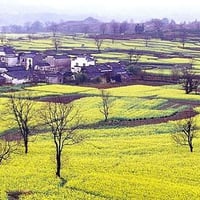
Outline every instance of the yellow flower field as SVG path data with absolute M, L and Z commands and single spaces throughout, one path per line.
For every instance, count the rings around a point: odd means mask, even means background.
M 55 177 L 54 144 L 50 133 L 45 133 L 31 139 L 29 151 L 28 155 L 23 155 L 23 147 L 19 146 L 18 152 L 11 155 L 11 158 L 0 165 L 0 181 L 1 185 L 0 194 L 0 199 L 7 199 L 6 192 L 13 191 L 20 191 L 26 193 L 20 196 L 20 199 L 31 200 L 58 200 L 62 200 L 66 199 L 73 200 L 81 199 L 86 200 L 102 200 L 111 199 L 115 200 L 150 199 L 175 199 L 179 200 L 192 199 L 198 199 L 200 195 L 200 182 L 199 178 L 200 174 L 200 141 L 199 137 L 194 139 L 194 152 L 190 153 L 187 146 L 178 146 L 174 144 L 170 136 L 174 129 L 174 122 L 169 122 L 160 124 L 137 126 L 139 127 L 102 127 L 98 129 L 92 128 L 87 128 L 78 130 L 79 134 L 84 135 L 85 139 L 82 143 L 72 146 L 66 146 L 63 153 L 62 177 L 67 180 L 66 184 L 62 185 L 61 180 Z M 120 118 L 128 119 L 167 116 L 182 109 L 182 107 L 173 108 L 169 106 L 162 110 L 162 106 L 168 105 L 168 99 L 182 99 L 199 100 L 199 96 L 191 95 L 185 95 L 183 91 L 176 87 L 169 86 L 165 87 L 139 86 L 130 86 L 108 89 L 114 104 L 111 109 L 110 118 Z M 34 96 L 42 96 L 56 94 L 88 94 L 89 96 L 74 101 L 75 106 L 79 107 L 83 118 L 82 124 L 92 124 L 103 120 L 103 116 L 99 110 L 100 100 L 98 89 L 84 87 L 53 85 L 47 85 L 28 88 Z M 7 98 L 0 98 L 0 111 L 5 110 Z M 1 133 L 8 129 L 9 121 L 5 122 L 1 121 Z M 46 102 L 39 102 L 35 101 L 36 106 L 36 110 L 40 110 L 42 105 Z M 37 115 L 31 123 L 36 124 L 41 120 Z M 197 115 L 197 123 L 200 120 L 199 115 Z M 198 112 L 200 109 L 196 108 Z M 4 115 L 9 118 L 10 116 Z
M 195 140 L 195 151 L 192 155 L 185 147 L 178 147 L 172 143 L 168 132 L 161 134 L 156 134 L 155 130 L 166 131 L 159 125 L 134 128 L 125 128 L 100 130 L 88 130 L 80 131 L 80 134 L 86 134 L 87 138 L 84 143 L 64 149 L 64 163 L 62 173 L 68 182 L 62 187 L 59 186 L 60 181 L 54 176 L 54 154 L 53 143 L 50 138 L 50 134 L 41 135 L 35 142 L 30 144 L 30 153 L 27 155 L 19 154 L 13 155 L 9 161 L 0 166 L 0 182 L 3 183 L 1 189 L 1 198 L 6 199 L 5 191 L 27 191 L 31 193 L 20 197 L 23 199 L 105 199 L 193 199 L 197 199 L 200 194 L 199 187 L 200 183 L 199 178 L 200 157 L 199 159 L 200 147 L 200 139 Z

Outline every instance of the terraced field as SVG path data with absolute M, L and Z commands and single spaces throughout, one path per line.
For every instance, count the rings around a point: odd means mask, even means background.
M 115 40 L 114 43 L 108 39 L 104 39 L 101 49 L 103 51 L 99 55 L 97 51 L 93 56 L 98 60 L 96 61 L 101 63 L 108 62 L 117 62 L 120 60 L 129 60 L 128 51 L 131 49 L 135 50 L 142 51 L 140 62 L 161 63 L 168 63 L 175 64 L 186 63 L 190 63 L 192 59 L 187 59 L 193 57 L 194 59 L 194 66 L 199 65 L 198 56 L 200 51 L 189 49 L 192 48 L 199 48 L 199 44 L 189 41 L 186 42 L 184 50 L 182 47 L 180 42 L 174 41 L 167 41 L 152 39 L 148 41 L 148 45 L 146 47 L 146 41 L 142 39 L 119 40 Z M 33 35 L 34 39 L 30 40 L 28 39 L 28 35 L 24 34 L 8 34 L 6 35 L 9 40 L 9 44 L 14 46 L 18 50 L 38 50 L 40 51 L 53 48 L 51 33 L 47 34 L 37 34 Z M 85 37 L 82 35 L 76 36 L 72 36 L 60 35 L 60 40 L 62 41 L 62 45 L 60 46 L 60 50 L 81 50 L 85 51 L 90 50 L 97 50 L 94 39 Z M 168 58 L 162 58 L 157 55 L 162 53 L 166 56 L 171 56 Z M 179 57 L 178 52 L 185 55 L 187 58 Z

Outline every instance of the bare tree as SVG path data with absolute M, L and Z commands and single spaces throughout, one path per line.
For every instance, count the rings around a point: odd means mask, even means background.
M 96 36 L 94 39 L 95 40 L 95 44 L 97 47 L 99 54 L 101 51 L 101 46 L 103 42 L 103 39 L 100 38 Z
M 195 79 L 195 74 L 192 70 L 192 65 L 187 65 L 189 66 L 185 66 L 183 67 L 181 72 L 182 72 L 181 78 L 183 89 L 184 89 L 186 94 L 188 94 L 192 92 L 192 91 L 197 89 L 198 85 L 199 82 L 196 80 Z
M 192 116 L 191 111 L 190 109 L 188 118 L 185 119 L 180 122 L 176 125 L 176 132 L 171 135 L 174 142 L 180 145 L 185 145 L 189 146 L 190 153 L 191 152 L 193 152 L 193 140 L 196 136 L 196 131 L 197 129 L 195 120 Z
M 145 33 L 144 39 L 145 43 L 145 47 L 148 47 L 149 43 L 149 42 L 151 38 L 146 31 Z
M 115 35 L 119 32 L 119 23 L 118 23 L 113 20 L 110 22 L 110 23 L 112 34 Z
M 125 21 L 121 23 L 120 22 L 119 29 L 120 34 L 125 34 L 128 29 L 128 25 L 127 21 Z
M 0 164 L 1 164 L 3 160 L 7 160 L 9 158 L 11 151 L 11 147 L 10 143 L 5 141 L 1 141 L 0 144 Z
M 20 95 L 18 96 L 12 95 L 9 97 L 8 106 L 9 112 L 12 114 L 14 122 L 17 124 L 19 131 L 20 135 L 22 136 L 25 150 L 25 154 L 29 153 L 28 152 L 29 137 L 31 130 L 30 128 L 31 124 L 31 119 L 35 117 L 33 113 L 34 109 L 33 106 L 34 104 L 32 100 L 31 102 L 31 96 L 28 94 L 24 95 Z
M 154 23 L 154 28 L 156 37 L 163 39 L 162 38 L 163 34 L 162 29 L 164 25 L 162 21 L 163 20 L 157 19 L 152 19 L 153 25 Z
M 110 22 L 110 26 L 112 37 L 111 36 L 112 40 L 112 45 L 114 43 L 115 39 L 116 36 L 119 31 L 119 23 L 118 23 L 113 20 Z
M 33 34 L 28 34 L 27 37 L 29 41 L 30 42 L 31 42 L 33 38 Z
M 79 110 L 75 110 L 75 108 L 73 104 L 68 104 L 48 102 L 42 111 L 41 116 L 47 126 L 50 128 L 55 146 L 56 156 L 55 154 L 56 166 L 56 176 L 57 176 L 61 178 L 61 176 L 62 154 L 64 147 L 68 145 L 73 145 L 79 143 L 83 140 L 83 137 L 77 134 L 76 131 L 79 126 L 80 122 L 80 112 Z M 58 101 L 59 103 L 59 98 Z
M 134 49 L 130 49 L 128 52 L 129 59 L 129 63 L 132 64 L 136 65 L 140 59 L 142 55 L 141 54 L 138 50 L 137 52 L 136 49 L 132 50 Z
M 0 143 L 0 164 L 1 164 L 3 160 L 7 160 L 14 151 L 16 151 L 16 146 L 15 144 L 11 144 L 10 142 L 5 140 L 1 140 Z
M 180 66 L 178 65 L 174 65 L 176 66 L 172 67 L 171 72 L 171 76 L 172 80 L 176 81 L 178 84 L 180 82 L 180 78 L 182 74 L 182 70 Z
M 52 42 L 54 47 L 57 53 L 59 46 L 60 48 L 61 42 L 61 41 L 60 37 L 58 33 L 58 25 L 54 23 L 52 23 L 50 27 L 51 30 L 53 34 L 52 37 Z
M 180 24 L 180 41 L 182 45 L 183 50 L 185 47 L 186 39 L 187 37 L 185 25 L 186 27 L 186 25 L 185 21 L 184 23 Z
M 104 35 L 106 31 L 107 27 L 107 24 L 106 23 L 102 23 L 100 26 L 100 31 L 102 35 Z
M 108 117 L 110 113 L 110 110 L 112 106 L 113 100 L 110 95 L 109 92 L 108 92 L 104 90 L 100 90 L 101 103 L 99 105 L 99 110 L 104 116 L 104 121 L 106 122 L 108 121 Z

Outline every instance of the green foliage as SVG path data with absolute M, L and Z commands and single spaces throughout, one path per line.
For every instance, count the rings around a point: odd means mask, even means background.
M 141 67 L 133 65 L 131 65 L 127 67 L 128 72 L 133 75 L 137 76 L 141 74 L 142 70 L 141 71 Z
M 83 73 L 78 73 L 76 74 L 75 75 L 75 80 L 76 84 L 81 84 L 87 82 L 88 80 L 87 74 Z

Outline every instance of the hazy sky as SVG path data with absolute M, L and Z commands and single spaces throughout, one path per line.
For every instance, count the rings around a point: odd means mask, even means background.
M 141 21 L 148 19 L 155 18 L 160 18 L 167 17 L 171 19 L 175 19 L 179 21 L 188 21 L 198 19 L 200 20 L 200 0 L 0 0 L 0 12 L 7 13 L 42 12 L 66 14 L 70 16 L 82 17 L 83 16 L 93 16 L 101 19 L 112 20 L 110 19 L 124 20 L 128 20 L 132 19 L 136 21 L 140 20 Z

